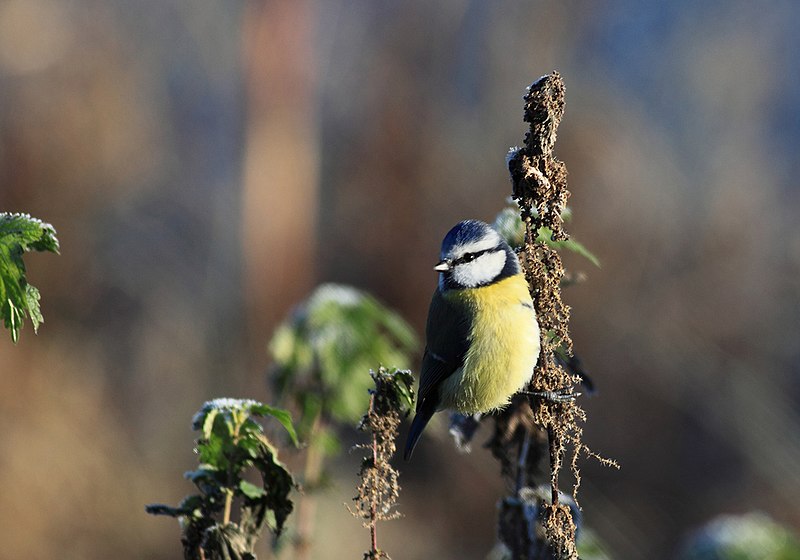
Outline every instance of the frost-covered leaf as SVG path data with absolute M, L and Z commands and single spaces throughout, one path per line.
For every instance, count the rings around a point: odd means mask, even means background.
M 299 426 L 302 437 L 307 437 L 311 426 L 311 420 L 323 411 L 338 421 L 348 423 L 356 422 L 367 405 L 368 390 L 372 384 L 368 372 L 380 364 L 389 367 L 408 368 L 411 363 L 411 355 L 417 348 L 417 338 L 412 328 L 398 315 L 364 292 L 348 286 L 333 284 L 325 284 L 316 289 L 306 302 L 298 306 L 284 323 L 278 327 L 269 347 L 274 363 L 273 378 L 280 394 L 292 399 L 303 411 Z
M 219 426 L 224 425 L 231 436 L 247 423 L 249 416 L 268 417 L 273 417 L 286 429 L 296 446 L 298 442 L 295 429 L 288 411 L 250 399 L 219 398 L 214 400 L 206 402 L 198 413 L 193 417 L 192 428 L 197 431 L 202 430 L 204 439 L 210 439 L 213 433 Z M 224 424 L 217 423 L 218 416 Z M 255 422 L 254 426 L 261 426 Z
M 24 251 L 42 251 L 59 252 L 59 245 L 54 227 L 50 224 L 46 223 L 27 214 L 15 213 L 0 213 L 0 243 L 9 245 L 16 244 Z
M 0 213 L 0 313 L 14 343 L 19 340 L 19 336 L 25 317 L 30 317 L 35 333 L 43 320 L 40 308 L 40 295 L 37 289 L 28 283 L 22 255 L 29 251 L 50 251 L 58 254 L 59 246 L 53 226 L 24 214 Z
M 493 226 L 496 230 L 512 248 L 519 248 L 524 244 L 525 227 L 521 219 L 519 210 L 516 208 L 506 207 L 499 212 L 495 219 Z

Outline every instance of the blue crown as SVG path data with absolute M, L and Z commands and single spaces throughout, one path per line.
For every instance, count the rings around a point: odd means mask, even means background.
M 479 220 L 470 219 L 457 223 L 447 234 L 442 243 L 442 256 L 452 247 L 475 241 L 484 237 L 490 233 L 497 233 L 486 223 Z

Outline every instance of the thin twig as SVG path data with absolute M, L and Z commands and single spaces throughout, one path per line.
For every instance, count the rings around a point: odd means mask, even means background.
M 554 506 L 558 506 L 559 500 L 558 475 L 559 475 L 558 464 L 558 447 L 556 439 L 557 437 L 551 424 L 547 429 L 548 436 L 549 452 L 551 475 L 551 502 Z
M 370 504 L 370 527 L 371 549 L 370 553 L 373 558 L 378 558 L 377 531 L 377 500 L 373 499 Z M 372 467 L 373 469 L 377 468 L 378 460 L 378 447 L 377 434 L 374 430 L 372 433 Z M 369 410 L 374 412 L 375 393 L 371 393 L 370 399 Z

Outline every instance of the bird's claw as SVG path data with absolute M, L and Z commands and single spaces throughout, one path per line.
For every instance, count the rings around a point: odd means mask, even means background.
M 554 391 L 535 391 L 527 392 L 527 394 L 555 403 L 563 403 L 574 402 L 582 393 L 573 391 L 572 388 L 565 388 Z

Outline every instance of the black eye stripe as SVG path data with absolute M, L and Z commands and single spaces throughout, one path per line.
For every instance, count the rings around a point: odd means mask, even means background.
M 457 259 L 453 260 L 453 264 L 459 264 L 471 262 L 480 256 L 487 253 L 496 251 L 498 248 L 490 248 L 479 251 L 466 253 Z

